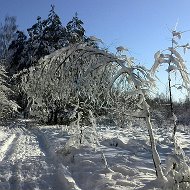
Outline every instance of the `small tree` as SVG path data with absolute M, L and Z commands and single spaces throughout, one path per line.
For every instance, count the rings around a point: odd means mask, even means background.
M 151 74 L 154 75 L 155 75 L 155 73 L 162 64 L 167 64 L 168 66 L 167 70 L 166 70 L 168 73 L 168 85 L 169 91 L 170 105 L 171 115 L 173 118 L 174 129 L 173 131 L 173 135 L 174 137 L 177 129 L 177 125 L 176 123 L 177 119 L 174 113 L 174 109 L 173 105 L 172 94 L 171 73 L 174 72 L 179 72 L 180 75 L 182 79 L 182 84 L 174 85 L 177 89 L 185 88 L 189 94 L 190 85 L 190 81 L 186 66 L 185 67 L 185 62 L 180 54 L 176 49 L 183 48 L 184 52 L 185 53 L 187 49 L 190 49 L 190 47 L 188 43 L 184 45 L 179 45 L 176 39 L 180 39 L 182 32 L 172 31 L 172 36 L 173 34 L 172 41 L 172 46 L 167 49 L 162 51 L 163 52 L 159 51 L 155 54 L 155 62 L 151 69 Z
M 167 70 L 168 74 L 168 82 L 170 106 L 171 113 L 173 125 L 174 125 L 172 137 L 173 141 L 174 149 L 174 155 L 169 156 L 169 163 L 171 163 L 167 169 L 167 175 L 168 179 L 173 182 L 167 183 L 173 185 L 168 188 L 174 188 L 178 189 L 179 187 L 188 188 L 189 188 L 189 184 L 190 180 L 189 179 L 190 175 L 189 172 L 189 168 L 186 162 L 186 157 L 176 137 L 177 125 L 177 118 L 174 112 L 174 106 L 172 96 L 172 88 L 173 86 L 177 88 L 178 89 L 185 88 L 189 94 L 190 85 L 190 81 L 186 66 L 185 67 L 185 62 L 182 57 L 178 51 L 182 47 L 185 53 L 187 49 L 190 49 L 190 47 L 188 43 L 184 45 L 179 45 L 177 41 L 179 39 L 180 39 L 183 32 L 178 32 L 174 30 L 173 32 L 172 30 L 172 46 L 167 49 L 162 51 L 158 51 L 155 55 L 155 62 L 151 69 L 151 74 L 155 76 L 155 73 L 162 64 L 167 64 L 168 66 Z M 182 84 L 172 85 L 171 76 L 172 72 L 179 72 L 180 75 L 182 79 Z

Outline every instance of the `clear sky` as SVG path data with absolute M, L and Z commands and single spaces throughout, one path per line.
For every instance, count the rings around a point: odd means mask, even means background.
M 108 46 L 111 50 L 120 45 L 127 47 L 129 50 L 131 55 L 135 57 L 137 61 L 143 63 L 148 67 L 152 66 L 154 53 L 158 50 L 167 48 L 171 43 L 171 36 L 170 29 L 173 29 L 178 19 L 179 20 L 178 29 L 182 31 L 190 29 L 190 0 L 114 0 L 0 0 L 0 21 L 2 22 L 6 14 L 7 15 L 17 17 L 17 22 L 20 30 L 25 30 L 30 27 L 36 22 L 37 15 L 47 19 L 51 4 L 55 4 L 56 11 L 61 18 L 63 25 L 65 25 L 74 15 L 77 11 L 81 20 L 83 20 L 87 35 L 93 35 L 101 39 L 105 42 L 105 46 Z M 186 42 L 190 42 L 190 32 L 184 33 L 183 40 Z

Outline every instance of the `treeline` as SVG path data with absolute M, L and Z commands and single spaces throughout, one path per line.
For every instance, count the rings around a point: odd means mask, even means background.
M 151 98 L 147 97 L 147 101 L 150 106 L 151 111 L 153 119 L 155 119 L 156 123 L 160 125 L 161 125 L 167 120 L 171 122 L 170 119 L 172 120 L 172 117 L 170 99 L 165 94 L 161 93 L 157 93 L 156 96 L 152 97 Z M 190 101 L 188 95 L 184 100 L 178 101 L 174 101 L 173 103 L 173 107 L 176 117 L 177 115 L 178 121 L 177 119 L 177 124 L 188 125 L 190 124 L 190 116 L 189 118 L 190 112 Z
M 9 83 L 9 86 L 13 93 L 6 97 L 18 104 L 18 109 L 25 117 L 32 116 L 39 118 L 42 122 L 55 123 L 60 122 L 68 124 L 71 120 L 67 117 L 74 109 L 76 101 L 72 102 L 65 97 L 59 97 L 60 93 L 64 94 L 62 91 L 69 92 L 71 93 L 66 96 L 75 97 L 73 93 L 77 94 L 77 91 L 73 92 L 73 86 L 77 81 L 80 75 L 80 68 L 86 69 L 84 65 L 89 65 L 89 61 L 88 63 L 83 60 L 78 59 L 77 65 L 75 64 L 69 63 L 66 68 L 60 67 L 64 70 L 63 72 L 68 74 L 62 84 L 66 86 L 56 86 L 56 83 L 47 83 L 50 76 L 48 75 L 46 79 L 42 75 L 39 79 L 45 80 L 46 84 L 42 81 L 39 86 L 39 81 L 36 75 L 30 71 L 33 69 L 37 70 L 39 60 L 47 55 L 49 55 L 65 47 L 68 47 L 77 44 L 81 44 L 98 49 L 98 40 L 95 36 L 87 37 L 83 26 L 83 22 L 76 13 L 72 19 L 64 27 L 60 18 L 55 11 L 55 7 L 52 5 L 47 19 L 42 19 L 39 15 L 37 18 L 37 22 L 29 28 L 27 30 L 27 34 L 20 30 L 18 30 L 15 17 L 6 17 L 4 22 L 0 28 L 0 56 L 1 64 L 6 70 L 8 77 L 6 83 Z M 41 93 L 41 100 L 42 104 L 39 107 L 39 97 L 35 97 Z M 80 99 L 83 100 L 87 97 L 80 95 Z M 32 94 L 30 89 L 33 89 L 36 93 Z M 56 90 L 61 91 L 56 95 Z M 47 74 L 44 70 L 44 75 Z M 102 112 L 101 110 L 97 111 L 98 112 Z M 63 74 L 60 74 L 63 78 Z M 41 75 L 41 70 L 39 75 Z M 54 81 L 56 81 L 56 77 Z
M 102 41 L 93 36 L 86 36 L 85 29 L 81 20 L 76 13 L 72 19 L 64 27 L 60 18 L 57 14 L 53 4 L 46 20 L 38 16 L 35 24 L 28 28 L 26 34 L 22 31 L 18 29 L 15 17 L 5 17 L 5 21 L 0 25 L 0 51 L 1 71 L 2 76 L 1 85 L 4 99 L 1 100 L 3 116 L 9 117 L 14 115 L 22 114 L 25 118 L 30 117 L 35 117 L 41 121 L 54 124 L 58 123 L 67 124 L 75 120 L 80 112 L 82 122 L 86 122 L 86 118 L 90 109 L 95 115 L 105 115 L 113 120 L 118 125 L 122 127 L 128 124 L 130 119 L 128 116 L 130 111 L 135 110 L 135 103 L 139 97 L 129 98 L 127 93 L 130 89 L 130 84 L 126 84 L 122 78 L 112 89 L 112 98 L 106 90 L 110 82 L 118 69 L 117 64 L 110 64 L 94 73 L 91 73 L 86 83 L 82 84 L 80 78 L 84 76 L 89 67 L 105 61 L 105 57 L 109 57 L 106 50 L 104 50 L 106 56 L 100 54 L 92 55 L 85 56 L 86 52 L 81 53 L 73 50 L 76 44 L 82 44 L 86 47 L 93 48 L 99 50 L 99 43 Z M 166 119 L 171 117 L 168 100 L 162 96 L 157 96 L 153 98 L 146 97 L 149 104 L 152 110 L 160 111 L 161 115 Z M 188 110 L 189 104 L 188 100 L 183 103 L 174 103 L 175 110 Z M 131 64 L 134 62 L 120 53 L 125 49 L 122 47 L 118 47 L 117 57 L 124 59 Z M 61 48 L 66 48 L 67 55 L 56 56 L 61 52 Z M 41 65 L 39 59 L 45 59 Z M 51 55 L 50 58 L 46 58 L 47 55 Z M 155 115 L 156 119 L 161 116 Z
M 63 26 L 60 17 L 56 14 L 54 5 L 52 6 L 47 19 L 43 19 L 39 16 L 37 17 L 37 21 L 32 27 L 27 29 L 27 34 L 17 29 L 16 20 L 14 17 L 6 17 L 4 26 L 1 27 L 7 30 L 1 30 L 1 34 L 0 39 L 3 44 L 1 52 L 0 57 L 8 59 L 6 67 L 8 72 L 12 74 L 16 73 L 24 68 L 28 68 L 33 65 L 37 63 L 40 58 L 66 46 L 68 46 L 68 44 L 82 42 L 90 41 L 90 39 L 85 36 L 85 30 L 83 26 L 83 22 L 79 19 L 77 13 L 75 15 L 72 20 L 68 22 L 66 26 Z M 92 43 L 95 45 L 93 41 Z

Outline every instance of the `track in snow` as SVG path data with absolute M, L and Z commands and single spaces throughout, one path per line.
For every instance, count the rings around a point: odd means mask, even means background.
M 9 129 L 2 127 L 0 129 L 1 134 L 3 134 L 0 145 L 0 190 L 62 190 L 63 188 L 62 183 L 59 181 L 57 169 L 58 169 L 56 165 L 50 157 L 48 157 L 48 153 L 45 147 L 46 147 L 43 140 L 41 140 L 41 135 L 37 136 L 31 131 L 33 130 L 28 130 L 22 126 L 15 126 Z

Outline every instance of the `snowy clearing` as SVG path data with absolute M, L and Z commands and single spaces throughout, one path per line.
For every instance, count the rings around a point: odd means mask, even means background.
M 21 189 L 26 190 L 45 190 L 49 189 L 56 190 L 90 190 L 131 190 L 136 189 L 143 190 L 154 189 L 159 189 L 159 184 L 156 180 L 155 172 L 151 154 L 148 135 L 145 126 L 137 124 L 125 129 L 100 126 L 98 131 L 100 143 L 100 147 L 91 148 L 88 146 L 82 146 L 79 148 L 71 148 L 69 152 L 65 152 L 64 146 L 69 137 L 68 132 L 68 127 L 64 126 L 41 126 L 23 121 L 9 124 L 9 126 L 0 126 L 0 158 L 1 162 L 0 167 L 0 189 L 3 190 Z M 156 130 L 157 147 L 161 156 L 161 160 L 165 160 L 167 156 L 172 153 L 171 143 L 169 143 L 170 130 L 170 126 L 164 126 Z M 180 126 L 180 133 L 177 133 L 178 139 L 181 139 L 181 143 L 187 155 L 190 156 L 189 148 L 190 148 L 188 127 Z M 104 160 L 102 157 L 102 150 L 107 160 L 109 168 L 105 168 Z M 162 163 L 164 167 L 166 163 Z

